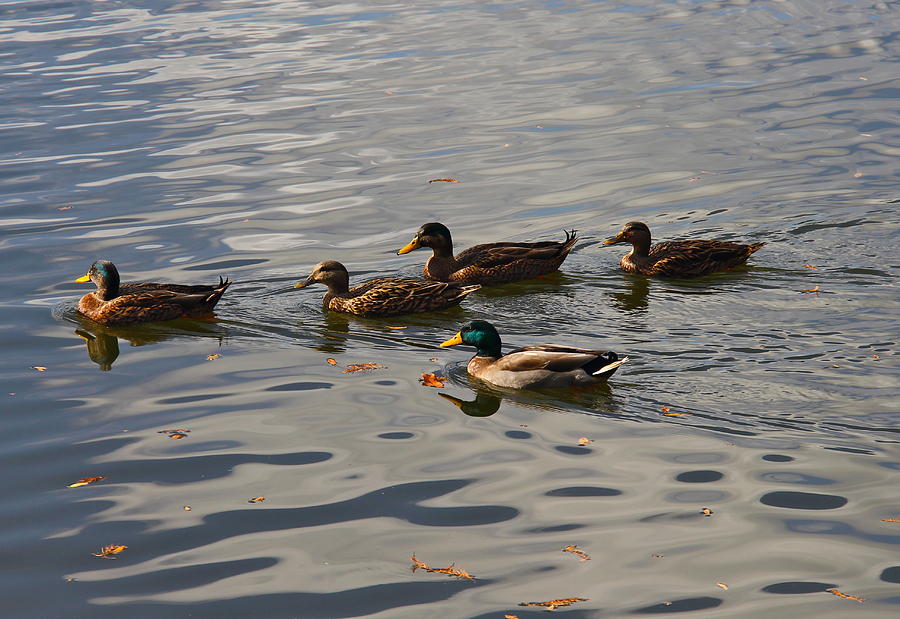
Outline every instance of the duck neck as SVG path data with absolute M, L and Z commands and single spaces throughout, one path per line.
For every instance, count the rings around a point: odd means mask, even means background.
M 427 278 L 438 281 L 450 281 L 451 274 L 457 270 L 457 263 L 452 255 L 438 255 L 438 250 L 435 248 L 435 254 L 426 261 L 425 270 L 425 274 Z
M 343 273 L 324 281 L 320 282 L 326 285 L 328 289 L 323 299 L 323 303 L 326 307 L 332 298 L 350 298 L 349 287 L 349 279 L 347 273 Z
M 482 357 L 494 359 L 500 358 L 502 356 L 501 347 L 501 342 L 498 340 L 484 338 L 476 344 L 476 357 Z
M 648 235 L 641 235 L 633 238 L 632 241 L 633 248 L 631 252 L 632 255 L 640 258 L 645 258 L 649 256 L 649 252 L 651 245 L 651 237 Z
M 120 284 L 119 278 L 117 274 L 110 274 L 109 276 L 99 283 L 95 294 L 103 301 L 110 301 L 118 297 L 120 292 L 119 288 Z

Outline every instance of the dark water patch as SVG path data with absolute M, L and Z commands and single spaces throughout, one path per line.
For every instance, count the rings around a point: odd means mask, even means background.
M 778 454 L 768 454 L 761 456 L 762 460 L 773 462 L 789 462 L 794 461 L 794 458 L 790 456 Z
M 773 584 L 762 587 L 760 591 L 773 594 L 799 594 L 820 593 L 836 587 L 837 585 L 830 583 L 825 583 L 809 581 L 788 581 Z
M 900 566 L 893 566 L 883 570 L 879 577 L 882 581 L 900 584 Z
M 333 387 L 333 383 L 319 382 L 295 382 L 293 383 L 289 383 L 271 386 L 265 389 L 265 391 L 307 391 L 325 389 L 330 389 Z
M 587 525 L 572 523 L 564 524 L 542 527 L 537 527 L 524 530 L 523 533 L 528 534 L 541 534 L 563 532 L 574 531 L 585 527 Z
M 530 432 L 524 431 L 513 430 L 503 433 L 506 437 L 514 439 L 530 439 L 534 437 Z
M 581 447 L 559 445 L 554 447 L 554 449 L 562 453 L 569 455 L 577 455 L 575 456 L 588 455 L 594 452 L 592 449 Z
M 685 598 L 680 600 L 676 600 L 644 607 L 631 611 L 632 614 L 655 614 L 676 613 L 698 611 L 718 607 L 723 603 L 723 599 L 711 597 L 698 597 L 694 598 Z
M 832 495 L 787 491 L 776 491 L 765 494 L 759 501 L 765 505 L 790 509 L 821 510 L 837 509 L 847 504 L 848 500 L 844 497 Z
M 855 448 L 843 447 L 824 447 L 823 449 L 831 451 L 835 451 L 854 454 L 867 455 L 875 455 L 875 452 L 871 450 Z
M 157 400 L 157 403 L 164 405 L 172 405 L 193 403 L 226 397 L 232 396 L 233 394 L 224 393 L 226 394 L 201 394 L 189 396 L 183 396 L 164 398 Z
M 413 438 L 415 434 L 408 432 L 387 432 L 376 435 L 378 438 L 394 440 L 399 440 Z
M 711 470 L 700 470 L 694 471 L 683 472 L 677 475 L 674 480 L 687 483 L 707 483 L 721 480 L 724 476 L 722 472 Z
M 212 271 L 230 269 L 266 263 L 270 261 L 263 259 L 251 259 L 240 259 L 224 260 L 212 263 L 193 265 L 181 268 L 186 271 Z
M 575 487 L 568 487 L 551 490 L 545 493 L 545 496 L 562 497 L 589 497 L 612 496 L 617 496 L 623 494 L 620 490 L 609 488 L 585 486 L 577 486 Z

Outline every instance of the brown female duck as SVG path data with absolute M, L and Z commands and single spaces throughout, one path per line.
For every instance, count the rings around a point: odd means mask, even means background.
M 94 282 L 98 290 L 86 294 L 79 300 L 78 311 L 94 321 L 104 324 L 119 325 L 168 320 L 182 317 L 199 317 L 210 314 L 231 282 L 220 278 L 218 286 L 165 284 L 148 282 L 120 284 L 120 276 L 114 264 L 105 260 L 98 260 L 91 267 L 87 274 L 75 280 L 79 283 Z
M 448 228 L 441 223 L 433 222 L 422 226 L 411 241 L 397 252 L 398 256 L 422 247 L 431 247 L 434 253 L 427 261 L 424 268 L 425 277 L 432 280 L 491 285 L 513 282 L 532 278 L 557 270 L 570 252 L 577 239 L 575 231 L 567 232 L 565 241 L 529 242 L 501 242 L 476 245 L 454 256 L 451 234 Z
M 325 261 L 317 264 L 306 281 L 295 284 L 295 288 L 303 288 L 315 283 L 321 283 L 327 286 L 328 290 L 323 299 L 323 307 L 330 310 L 364 316 L 379 317 L 439 310 L 458 305 L 466 295 L 479 289 L 481 285 L 469 285 L 421 280 L 390 278 L 375 279 L 349 289 L 349 275 L 345 267 L 338 261 Z
M 649 227 L 641 222 L 631 222 L 626 224 L 616 236 L 603 242 L 605 246 L 620 243 L 631 243 L 634 248 L 620 260 L 621 267 L 628 272 L 667 277 L 693 277 L 731 268 L 744 264 L 751 255 L 762 247 L 765 243 L 742 244 L 712 240 L 689 240 L 665 242 L 651 246 L 651 237 Z
M 452 338 L 439 345 L 443 347 L 465 344 L 476 347 L 476 354 L 467 365 L 468 374 L 498 386 L 512 388 L 557 387 L 591 384 L 609 379 L 620 365 L 628 361 L 628 356 L 621 359 L 612 351 L 589 350 L 548 344 L 520 348 L 503 355 L 501 351 L 501 339 L 494 326 L 489 322 L 478 320 L 466 325 Z

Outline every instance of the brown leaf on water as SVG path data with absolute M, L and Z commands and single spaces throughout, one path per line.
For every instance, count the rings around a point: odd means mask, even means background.
M 339 363 L 333 358 L 330 357 L 326 359 L 326 362 L 330 365 L 335 366 Z
M 827 592 L 831 593 L 836 596 L 847 599 L 853 600 L 861 603 L 864 602 L 864 598 L 859 597 L 847 594 L 840 591 L 836 589 L 828 589 Z
M 259 503 L 265 501 L 265 496 L 259 496 L 251 498 L 247 501 L 250 503 Z
M 186 429 L 165 429 L 157 432 L 163 434 L 167 434 L 169 438 L 174 439 L 181 439 L 186 437 L 190 430 Z
M 434 178 L 436 179 L 431 179 L 427 182 L 429 183 L 438 182 L 459 183 L 460 181 L 456 179 L 450 178 Z
M 726 592 L 729 588 L 727 584 L 720 582 L 716 582 L 716 585 L 724 590 L 726 590 Z
M 693 414 L 686 413 L 670 412 L 661 413 L 664 415 L 662 416 L 677 417 L 683 417 L 690 416 Z
M 218 354 L 210 354 L 205 358 L 209 361 L 215 360 L 220 358 L 220 355 Z
M 818 294 L 820 290 L 819 284 L 818 286 L 817 284 L 814 288 L 802 290 L 799 292 L 804 293 L 813 293 Z
M 441 376 L 437 376 L 432 373 L 423 373 L 420 381 L 425 387 L 443 388 L 446 378 Z
M 91 553 L 97 557 L 114 559 L 117 557 L 111 556 L 122 552 L 129 547 L 122 545 L 117 545 L 113 544 L 102 547 L 99 553 Z
M 664 558 L 664 554 L 654 553 L 650 555 L 653 558 Z
M 33 369 L 40 372 L 44 372 L 48 369 L 47 368 L 46 366 L 30 366 L 32 370 Z
M 455 564 L 451 563 L 447 568 L 432 568 L 425 563 L 418 560 L 416 556 L 412 555 L 410 558 L 413 564 L 410 569 L 414 572 L 418 569 L 422 569 L 428 572 L 445 574 L 452 577 L 462 580 L 474 580 L 476 578 L 463 569 L 455 568 Z
M 877 354 L 873 354 L 872 358 L 873 357 L 875 359 L 880 359 L 880 356 Z
M 167 435 L 171 439 L 181 439 L 185 438 L 188 434 L 177 432 Z
M 192 507 L 188 505 L 184 505 L 186 506 L 183 506 L 183 510 L 186 511 L 192 511 Z
M 586 553 L 578 548 L 577 545 L 570 545 L 563 548 L 562 551 L 573 554 L 579 557 L 581 561 L 587 561 L 592 558 Z
M 436 357 L 434 357 L 429 359 L 430 362 L 437 362 L 440 360 Z
M 382 366 L 375 363 L 362 363 L 358 364 L 350 364 L 341 372 L 346 373 L 351 373 L 360 371 L 365 370 L 382 369 L 386 369 L 386 366 Z
M 670 408 L 665 406 L 664 406 L 660 408 L 661 412 L 666 413 L 670 411 Z
M 388 329 L 397 330 L 401 330 L 406 329 L 409 327 L 407 326 L 392 326 L 388 325 L 387 327 Z
M 580 598 L 574 597 L 572 598 L 559 599 L 542 602 L 525 602 L 519 603 L 519 606 L 542 606 L 547 608 L 547 610 L 554 610 L 558 607 L 562 607 L 569 606 L 577 602 L 588 601 L 586 598 Z
M 73 488 L 88 485 L 107 478 L 102 476 L 101 476 L 90 477 L 82 478 L 73 483 L 68 485 L 69 488 Z
M 519 619 L 519 617 L 515 615 L 508 614 L 504 614 L 504 619 Z
M 706 507 L 702 508 L 701 513 L 705 516 L 709 517 L 710 516 L 714 513 L 711 509 L 710 509 Z
M 863 176 L 864 175 L 860 172 L 858 171 L 854 173 L 853 177 L 855 178 L 859 178 Z
M 900 522 L 900 519 L 889 518 L 887 519 L 881 519 L 882 522 Z
M 688 179 L 688 182 L 695 182 L 700 180 L 700 177 L 692 177 Z
M 809 269 L 816 270 L 819 268 L 806 263 L 803 267 Z
M 578 440 L 578 445 L 583 446 L 587 445 L 593 442 L 593 440 L 586 437 L 580 437 Z

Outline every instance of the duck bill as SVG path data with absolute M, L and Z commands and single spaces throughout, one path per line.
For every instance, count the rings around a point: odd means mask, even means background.
M 440 344 L 440 347 L 449 347 L 457 345 L 464 343 L 463 342 L 460 332 L 457 332 L 456 335 Z
M 616 236 L 606 240 L 603 243 L 603 245 L 612 245 L 620 243 L 625 242 L 625 240 L 620 233 Z
M 90 274 L 88 273 L 81 277 L 80 277 L 73 281 L 76 283 L 86 283 L 90 281 Z
M 397 255 L 401 255 L 406 254 L 417 249 L 421 246 L 418 237 L 414 237 L 409 243 L 402 248 L 397 251 Z
M 315 280 L 314 280 L 311 275 L 307 280 L 298 283 L 294 285 L 295 290 L 296 289 L 301 289 L 315 283 Z

